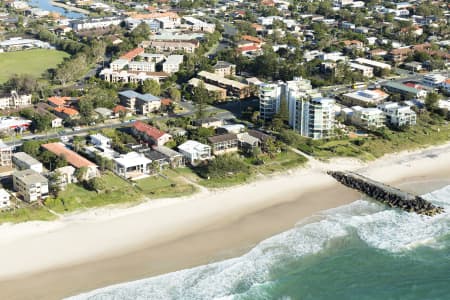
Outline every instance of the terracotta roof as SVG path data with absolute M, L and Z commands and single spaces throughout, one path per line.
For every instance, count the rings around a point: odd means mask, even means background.
M 53 143 L 43 144 L 42 147 L 48 151 L 60 157 L 62 156 L 66 159 L 68 163 L 76 168 L 95 166 L 97 165 L 90 161 L 71 150 L 66 148 L 64 144 L 59 142 L 57 142 Z
M 152 138 L 156 140 L 166 134 L 166 133 L 148 124 L 141 121 L 136 121 L 133 125 L 134 128 L 138 131 L 143 133 Z
M 245 47 L 240 47 L 236 50 L 240 52 L 253 51 L 259 50 L 260 48 L 256 46 L 243 46 Z
M 240 38 L 243 40 L 250 41 L 254 43 L 258 43 L 258 44 L 262 43 L 262 40 L 256 37 L 255 37 L 248 35 L 244 35 Z
M 68 101 L 72 98 L 70 97 L 63 97 L 53 96 L 48 98 L 48 102 L 49 102 L 56 106 L 63 106 L 67 103 L 65 102 Z
M 119 58 L 124 59 L 132 60 L 137 56 L 140 54 L 144 53 L 144 49 L 142 48 L 136 48 L 126 53 Z
M 57 112 L 63 113 L 70 116 L 74 116 L 79 114 L 79 113 L 76 109 L 64 107 L 58 107 L 54 109 Z
M 163 98 L 162 100 L 161 98 L 161 104 L 165 106 L 167 106 L 171 104 L 173 102 L 172 99 L 167 98 Z
M 113 110 L 114 113 L 122 112 L 126 112 L 127 111 L 126 107 L 125 107 L 121 105 L 118 105 L 114 107 Z

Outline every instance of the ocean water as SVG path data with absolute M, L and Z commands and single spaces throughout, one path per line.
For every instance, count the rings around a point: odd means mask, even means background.
M 450 299 L 450 186 L 425 195 L 426 199 L 445 208 L 446 213 L 433 217 L 421 216 L 387 208 L 375 202 L 362 200 L 324 212 L 298 224 L 294 228 L 263 241 L 243 256 L 227 260 L 137 281 L 115 285 L 76 296 L 70 299 L 236 299 L 375 299 Z

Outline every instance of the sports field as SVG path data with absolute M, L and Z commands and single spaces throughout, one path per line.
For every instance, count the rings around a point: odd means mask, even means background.
M 43 49 L 33 49 L 29 50 L 12 52 L 0 53 L 0 84 L 4 83 L 12 74 L 29 74 L 39 78 L 43 72 L 48 69 L 53 68 L 59 64 L 64 58 L 70 55 L 62 51 Z

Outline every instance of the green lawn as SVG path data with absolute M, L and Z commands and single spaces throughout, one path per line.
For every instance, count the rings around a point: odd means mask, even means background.
M 57 218 L 54 214 L 50 213 L 47 209 L 40 207 L 34 206 L 36 207 L 25 207 L 13 210 L 14 211 L 8 211 L 0 212 L 0 224 L 9 222 L 13 223 L 17 223 L 36 220 L 47 221 L 53 220 Z
M 0 71 L 0 84 L 1 84 L 8 80 L 13 74 L 28 74 L 38 78 L 42 75 L 42 73 L 48 69 L 56 67 L 65 58 L 70 56 L 66 52 L 54 50 L 42 49 L 33 49 L 29 50 L 12 52 L 0 53 Z
M 159 175 L 152 176 L 136 181 L 137 187 L 141 190 L 143 194 L 151 198 L 176 197 L 188 195 L 194 193 L 196 190 L 194 186 L 185 182 L 180 175 L 175 172 L 171 170 L 167 170 L 163 172 L 164 177 Z
M 59 194 L 58 198 L 54 199 L 47 199 L 45 203 L 46 206 L 59 213 L 68 212 L 93 207 L 97 207 L 110 204 L 114 204 L 138 201 L 142 199 L 142 193 L 128 182 L 110 172 L 102 176 L 105 182 L 105 190 L 99 193 L 84 189 L 81 185 L 73 184 L 69 185 L 64 191 Z

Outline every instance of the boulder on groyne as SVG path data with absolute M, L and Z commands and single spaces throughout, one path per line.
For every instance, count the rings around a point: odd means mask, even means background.
M 414 212 L 420 214 L 431 216 L 441 213 L 445 210 L 441 207 L 438 207 L 419 196 L 415 195 L 376 181 L 352 172 L 332 171 L 328 171 L 327 173 L 344 185 L 357 190 L 376 200 L 393 207 L 402 209 L 408 212 Z

